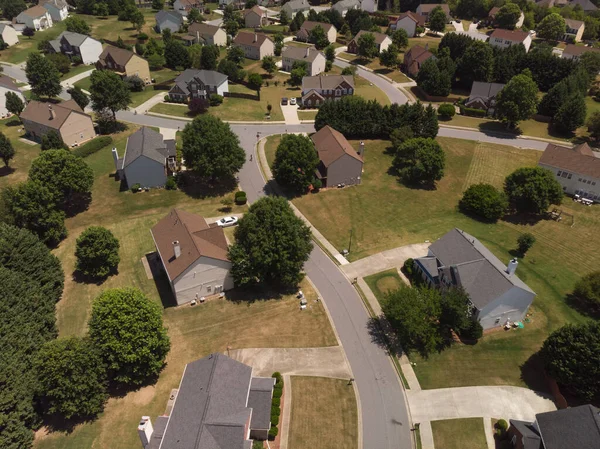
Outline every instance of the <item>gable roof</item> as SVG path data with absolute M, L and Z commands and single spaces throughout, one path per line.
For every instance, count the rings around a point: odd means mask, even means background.
M 397 19 L 392 22 L 395 23 L 405 18 L 408 18 L 414 21 L 417 25 L 422 26 L 426 25 L 425 24 L 425 17 L 421 15 L 411 11 L 407 11 L 399 15 Z
M 600 49 L 593 47 L 589 47 L 581 45 L 569 44 L 568 43 L 563 51 L 563 56 L 565 55 L 580 56 L 585 53 L 590 52 L 599 52 L 600 50 Z
M 571 19 L 565 19 L 565 22 L 568 28 L 571 29 L 579 30 L 583 25 L 584 27 L 584 22 L 582 21 Z
M 103 64 L 106 58 L 110 55 L 113 60 L 120 66 L 125 66 L 129 61 L 135 55 L 132 51 L 108 45 L 103 51 L 99 57 L 99 59 Z
M 166 21 L 172 21 L 179 24 L 183 24 L 183 16 L 179 13 L 175 11 L 165 10 L 160 10 L 155 16 L 157 23 L 163 23 Z
M 253 13 L 261 17 L 264 16 L 266 16 L 266 12 L 259 7 L 258 5 L 254 5 L 253 7 L 249 9 L 245 9 L 243 12 L 243 16 L 246 17 L 249 13 Z
M 500 7 L 495 6 L 489 11 L 488 16 L 488 17 L 495 18 L 495 16 L 498 12 L 500 9 Z
M 306 47 L 286 46 L 282 52 L 282 58 L 289 58 L 295 60 L 303 60 L 312 63 L 320 55 L 324 55 L 318 50 L 312 47 Z
M 442 4 L 420 4 L 418 8 L 419 9 L 423 12 L 429 13 L 438 6 L 441 7 L 444 12 L 448 15 L 450 14 L 449 5 L 444 3 Z
M 600 410 L 592 405 L 588 404 L 582 406 L 574 407 L 545 413 L 537 414 L 536 418 L 543 443 L 545 449 L 600 449 Z
M 152 234 L 170 280 L 174 280 L 202 256 L 224 261 L 228 261 L 227 253 L 228 245 L 222 228 L 215 224 L 209 226 L 203 217 L 178 209 L 172 209 L 170 213 L 156 224 L 151 230 Z M 174 240 L 180 243 L 181 255 L 175 259 L 173 245 Z
M 308 21 L 304 21 L 300 29 L 300 30 L 305 29 L 308 33 L 318 26 L 320 26 L 325 32 L 325 33 L 329 32 L 330 29 L 335 28 L 333 24 L 320 22 Z
M 390 39 L 388 38 L 390 37 L 385 34 L 377 32 L 367 31 L 364 30 L 360 30 L 354 37 L 352 40 L 358 43 L 358 39 L 364 34 L 372 34 L 375 38 L 375 42 L 378 46 L 379 45 L 386 39 Z
M 64 0 L 45 0 L 41 1 L 40 1 L 39 5 L 45 6 L 46 5 L 51 5 L 55 7 L 60 10 L 64 9 L 69 7 L 68 3 Z
M 142 155 L 157 162 L 164 165 L 165 160 L 168 156 L 167 147 L 162 135 L 149 127 L 143 127 L 128 137 L 126 147 L 124 158 L 123 168 L 128 166 Z
M 285 9 L 289 9 L 294 12 L 299 11 L 305 9 L 309 9 L 310 5 L 307 0 L 291 0 L 284 5 L 284 7 L 288 7 Z
M 589 0 L 571 0 L 570 2 L 570 6 L 574 6 L 578 5 L 582 7 L 582 8 L 585 12 L 594 11 L 598 9 L 598 8 L 594 3 Z
M 234 44 L 250 46 L 255 47 L 260 47 L 267 40 L 272 41 L 267 35 L 262 33 L 241 32 L 236 35 L 233 41 Z
M 435 56 L 427 48 L 417 45 L 415 45 L 406 52 L 404 59 L 405 61 L 410 59 L 413 62 L 421 63 L 425 62 L 428 58 Z
M 37 18 L 43 16 L 45 16 L 48 12 L 43 6 L 37 5 L 26 10 L 21 12 L 19 15 L 22 14 L 27 16 L 31 18 Z
M 205 85 L 215 86 L 219 86 L 228 79 L 228 76 L 216 71 L 191 69 L 187 69 L 179 75 L 175 80 L 175 84 L 184 92 L 189 92 L 188 84 L 192 79 L 197 78 Z
M 531 293 L 535 293 L 515 275 L 509 275 L 506 271 L 507 267 L 480 242 L 474 237 L 461 230 L 455 228 L 430 245 L 429 250 L 437 258 L 440 268 L 445 269 L 447 274 L 455 281 L 456 285 L 462 286 L 468 294 L 472 303 L 480 310 L 515 286 Z
M 311 138 L 319 155 L 319 158 L 325 167 L 329 167 L 334 162 L 343 156 L 347 155 L 361 162 L 364 162 L 362 158 L 354 149 L 342 134 L 328 125 L 327 125 L 311 136 Z
M 0 75 L 0 86 L 17 92 L 21 92 L 20 91 L 14 80 L 9 77 L 4 75 Z
M 194 23 L 188 27 L 188 35 L 195 35 L 197 32 L 202 35 L 209 35 L 214 36 L 220 29 L 220 27 L 212 25 L 205 23 Z
M 50 128 L 58 130 L 72 113 L 83 115 L 91 119 L 77 104 L 74 100 L 70 100 L 56 104 L 39 102 L 40 101 L 30 100 L 20 116 L 23 119 L 31 121 L 35 123 L 41 124 Z M 54 118 L 51 118 L 50 109 L 54 110 Z
M 323 75 L 319 76 L 307 76 L 303 77 L 302 82 L 302 91 L 313 89 L 334 89 L 338 86 L 344 81 L 354 88 L 354 78 L 350 75 Z
M 347 9 L 350 9 L 358 7 L 361 5 L 359 0 L 340 0 L 332 6 L 332 9 L 336 10 L 341 13 L 342 12 Z
M 600 158 L 597 158 L 586 142 L 572 148 L 564 147 L 552 144 L 548 144 L 539 161 L 539 163 L 578 174 L 592 177 L 600 179 Z
M 468 101 L 470 101 L 476 98 L 481 98 L 487 101 L 489 99 L 494 97 L 504 88 L 505 84 L 497 83 L 493 83 L 474 81 L 472 87 Z
M 265 378 L 253 377 L 251 381 L 249 394 L 248 397 L 248 407 L 252 408 L 252 415 L 250 427 L 253 429 L 263 429 L 267 430 L 270 428 L 271 418 L 270 414 L 271 408 L 273 387 L 275 382 L 275 378 Z
M 523 421 L 515 420 L 510 420 L 510 426 L 513 427 L 520 432 L 523 437 L 522 439 L 523 445 L 523 449 L 540 449 L 541 441 L 541 437 L 538 431 L 532 423 Z
M 83 34 L 72 32 L 64 31 L 55 39 L 49 42 L 55 49 L 60 49 L 60 43 L 63 38 L 72 46 L 79 47 L 88 38 L 93 39 L 88 36 Z
M 10 28 L 14 30 L 16 34 L 16 30 L 12 27 L 12 25 L 4 23 L 0 23 L 0 36 L 3 33 L 6 28 Z
M 498 38 L 515 42 L 524 42 L 529 35 L 529 33 L 524 31 L 516 30 L 508 30 L 499 28 L 494 30 L 490 37 L 491 38 Z

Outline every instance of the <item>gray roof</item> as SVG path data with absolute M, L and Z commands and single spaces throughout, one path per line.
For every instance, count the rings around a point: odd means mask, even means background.
M 0 33 L 1 35 L 4 31 L 4 29 L 8 27 L 9 28 L 14 28 L 11 25 L 3 23 L 0 23 Z
M 59 9 L 68 8 L 69 6 L 69 4 L 64 0 L 47 0 L 42 2 L 43 5 L 50 4 L 54 6 Z
M 271 421 L 270 416 L 272 401 L 272 397 L 273 387 L 275 382 L 275 378 L 264 378 L 252 377 L 248 401 L 248 407 L 252 408 L 251 428 L 259 430 L 264 429 L 269 429 Z
M 480 98 L 486 101 L 497 96 L 497 95 L 505 86 L 505 84 L 474 81 L 476 82 L 473 82 L 471 92 L 468 101 L 470 101 L 476 98 Z
M 310 3 L 309 5 L 308 0 L 292 0 L 288 2 L 283 6 L 287 9 L 289 8 L 293 12 L 305 10 L 310 8 Z
M 427 256 L 425 257 L 413 259 L 430 275 L 431 278 L 436 278 L 438 275 L 438 263 L 436 258 L 431 256 Z
M 179 13 L 175 11 L 161 10 L 155 16 L 156 22 L 160 24 L 166 21 L 172 21 L 178 24 L 183 24 L 183 16 Z
M 312 63 L 320 54 L 324 56 L 321 52 L 314 48 L 310 47 L 304 47 L 288 46 L 284 48 L 282 53 L 282 57 L 291 59 L 296 60 L 303 60 Z
M 522 421 L 514 420 L 510 420 L 510 425 L 520 432 L 522 436 L 523 449 L 541 449 L 541 438 L 538 432 L 533 423 Z
M 248 447 L 245 432 L 245 425 L 250 418 L 251 411 L 246 404 L 251 378 L 252 368 L 221 354 L 212 354 L 204 358 L 190 363 L 186 367 L 160 449 L 244 449 Z
M 581 406 L 543 413 L 536 415 L 538 426 L 543 442 L 545 449 L 600 449 L 600 410 L 590 404 Z
M 344 81 L 354 88 L 354 81 L 353 76 L 349 75 L 323 75 L 319 76 L 307 76 L 303 77 L 302 82 L 302 92 L 312 89 L 334 89 L 340 85 Z
M 159 416 L 153 424 L 153 433 L 148 445 L 145 449 L 159 449 L 169 418 L 168 416 Z
M 341 0 L 339 1 L 333 5 L 331 9 L 335 10 L 341 13 L 345 10 L 360 7 L 360 1 L 358 0 Z
M 514 274 L 509 276 L 506 271 L 507 267 L 480 242 L 474 237 L 456 228 L 443 236 L 429 247 L 430 252 L 438 259 L 441 268 L 446 269 L 446 273 L 451 276 L 455 284 L 463 287 L 468 294 L 472 303 L 480 310 L 514 287 L 519 288 L 534 294 L 532 290 Z
M 161 134 L 148 127 L 143 127 L 128 137 L 123 167 L 124 169 L 139 157 L 143 155 L 164 165 L 166 157 L 175 155 L 174 146 L 174 141 L 164 141 Z
M 594 11 L 598 9 L 598 8 L 594 3 L 589 0 L 571 0 L 569 4 L 569 5 L 573 7 L 577 5 L 580 5 L 584 11 Z
M 87 39 L 91 37 L 83 34 L 67 31 L 63 31 L 55 40 L 49 42 L 54 46 L 53 42 L 57 41 L 60 48 L 60 41 L 62 40 L 63 36 L 70 45 L 79 47 Z
M 211 86 L 219 86 L 229 78 L 220 72 L 208 70 L 187 69 L 179 75 L 175 80 L 175 84 L 183 91 L 189 93 L 188 84 L 195 78 L 199 79 L 203 84 Z

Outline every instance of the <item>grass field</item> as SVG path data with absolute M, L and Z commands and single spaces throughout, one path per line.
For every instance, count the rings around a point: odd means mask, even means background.
M 431 422 L 435 447 L 442 449 L 487 449 L 487 445 L 482 418 L 467 418 L 465 419 L 456 419 L 435 421 Z
M 43 40 L 47 39 L 51 40 L 56 38 L 62 32 L 66 29 L 64 22 L 54 22 L 53 27 L 45 30 L 36 32 L 31 38 L 23 36 L 19 36 L 19 43 L 5 49 L 0 52 L 0 61 L 14 63 L 14 64 L 24 62 L 32 51 L 37 51 L 38 44 Z
M 0 130 L 11 142 L 15 150 L 15 156 L 10 162 L 10 168 L 6 168 L 2 162 L 0 169 L 0 189 L 19 182 L 26 181 L 28 173 L 32 160 L 38 156 L 41 150 L 40 145 L 30 145 L 18 140 L 24 134 L 19 131 L 22 127 L 18 117 L 14 116 L 8 119 L 0 120 Z
M 315 377 L 308 377 L 292 376 L 291 380 L 292 394 L 290 425 L 288 443 L 288 449 L 336 449 L 340 448 L 349 449 L 354 449 L 358 447 L 358 436 L 357 405 L 353 387 L 346 380 Z
M 298 114 L 300 120 L 314 120 L 318 111 L 314 110 L 300 110 L 299 109 Z
M 396 69 L 395 70 L 381 65 L 378 58 L 374 58 L 373 60 L 365 60 L 361 58 L 354 54 L 343 52 L 339 56 L 344 59 L 348 60 L 350 63 L 355 64 L 362 65 L 373 70 L 374 72 L 385 76 L 391 79 L 395 82 L 401 83 L 411 81 L 400 70 Z
M 388 142 L 365 141 L 365 168 L 362 185 L 343 189 L 333 189 L 295 199 L 294 203 L 302 212 L 337 249 L 347 245 L 347 237 L 353 229 L 353 250 L 349 259 L 354 260 L 391 248 L 438 238 L 454 227 L 461 228 L 475 236 L 503 261 L 508 261 L 520 233 L 529 232 L 536 236 L 536 243 L 519 266 L 517 274 L 538 294 L 531 310 L 531 321 L 523 330 L 491 333 L 474 346 L 456 345 L 440 354 L 433 354 L 427 361 L 414 356 L 414 368 L 422 387 L 426 389 L 457 386 L 506 384 L 544 389 L 541 373 L 531 357 L 551 331 L 568 322 L 581 322 L 583 318 L 566 304 L 565 297 L 581 275 L 595 270 L 599 261 L 600 245 L 595 232 L 600 222 L 600 212 L 566 200 L 561 209 L 575 216 L 575 227 L 568 219 L 561 222 L 546 220 L 525 223 L 513 219 L 491 224 L 478 222 L 459 213 L 456 206 L 462 192 L 472 183 L 489 182 L 501 188 L 504 176 L 519 167 L 535 165 L 542 152 L 455 139 L 438 138 L 446 152 L 447 163 L 444 177 L 433 190 L 407 188 L 387 173 L 392 157 L 384 152 Z M 352 141 L 353 146 L 358 149 L 358 142 Z
M 281 136 L 277 135 L 272 135 L 267 138 L 265 145 L 265 156 L 269 167 L 272 167 L 274 161 L 277 148 L 281 141 Z
M 380 302 L 385 295 L 391 291 L 397 290 L 403 283 L 403 282 L 398 273 L 396 267 L 388 270 L 365 277 L 364 280 Z

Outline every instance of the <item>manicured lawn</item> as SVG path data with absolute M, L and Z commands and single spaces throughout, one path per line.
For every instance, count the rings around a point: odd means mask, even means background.
M 64 22 L 55 22 L 53 27 L 45 30 L 36 32 L 33 37 L 19 36 L 19 43 L 8 48 L 0 52 L 0 61 L 12 63 L 20 63 L 24 62 L 32 51 L 37 51 L 37 47 L 40 42 L 45 39 L 55 39 L 60 33 L 66 29 Z
M 146 86 L 143 91 L 139 92 L 131 92 L 131 102 L 129 105 L 130 108 L 134 108 L 140 105 L 156 95 L 160 94 L 164 97 L 166 95 L 166 91 L 155 90 L 153 86 Z
M 404 283 L 398 273 L 396 268 L 388 270 L 365 277 L 364 280 L 380 302 L 388 292 L 396 290 Z
M 91 65 L 80 64 L 76 66 L 72 66 L 69 72 L 65 74 L 62 75 L 61 80 L 62 81 L 64 81 L 70 78 L 85 72 L 96 69 L 93 65 Z
M 363 78 L 359 77 L 355 77 L 355 95 L 360 96 L 368 100 L 375 100 L 379 103 L 383 105 L 389 105 L 390 103 L 389 97 L 379 88 Z
M 90 77 L 86 77 L 74 83 L 75 86 L 80 88 L 81 89 L 89 92 L 89 91 L 91 84 L 91 79 Z
M 315 120 L 318 111 L 314 110 L 299 110 L 298 113 L 300 120 Z
M 482 418 L 467 418 L 465 419 L 456 419 L 435 421 L 431 422 L 435 447 L 446 449 L 487 449 L 487 445 Z
M 92 29 L 91 36 L 98 40 L 103 39 L 107 39 L 115 42 L 120 35 L 124 42 L 133 45 L 136 41 L 137 32 L 130 22 L 126 21 L 119 21 L 117 16 L 111 16 L 104 18 L 89 15 L 75 14 L 84 19 Z M 150 9 L 140 8 L 145 18 L 145 23 L 141 31 L 151 37 L 157 38 L 161 36 L 153 29 L 156 23 L 155 18 L 156 11 Z
M 374 72 L 385 76 L 391 79 L 395 82 L 401 83 L 410 81 L 410 79 L 403 74 L 399 69 L 392 69 L 384 66 L 379 63 L 379 58 L 375 58 L 372 60 L 366 60 L 353 54 L 342 52 L 339 56 L 344 59 L 348 60 L 350 63 L 362 65 L 373 70 Z
M 393 157 L 383 152 L 389 143 L 381 141 L 365 141 L 365 168 L 361 186 L 343 189 L 333 189 L 295 199 L 294 203 L 310 221 L 337 248 L 344 248 L 351 228 L 353 232 L 353 250 L 349 259 L 355 260 L 380 251 L 408 244 L 435 240 L 456 226 L 474 235 L 504 262 L 513 256 L 508 252 L 516 248 L 516 239 L 523 232 L 533 233 L 538 240 L 517 269 L 517 275 L 538 294 L 531 310 L 530 322 L 522 330 L 490 333 L 474 346 L 458 344 L 440 354 L 432 354 L 427 361 L 415 356 L 415 370 L 423 389 L 458 386 L 506 384 L 544 389 L 543 377 L 535 364 L 528 360 L 538 349 L 551 331 L 568 322 L 581 322 L 583 318 L 567 305 L 564 298 L 582 274 L 596 270 L 600 259 L 600 241 L 595 237 L 600 220 L 600 210 L 587 208 L 566 199 L 560 209 L 575 216 L 575 227 L 568 218 L 560 222 L 549 220 L 528 222 L 512 219 L 494 224 L 482 223 L 460 214 L 456 207 L 463 191 L 471 184 L 485 182 L 501 187 L 505 176 L 517 168 L 536 164 L 542 152 L 455 139 L 438 138 L 446 152 L 447 163 L 444 177 L 434 190 L 406 188 L 387 172 Z M 353 146 L 358 149 L 358 142 L 352 141 Z
M 40 145 L 30 145 L 18 140 L 24 133 L 19 131 L 22 127 L 18 117 L 14 116 L 0 121 L 0 130 L 5 136 L 9 138 L 15 150 L 15 156 L 10 162 L 10 168 L 4 167 L 4 162 L 0 163 L 0 189 L 9 185 L 13 185 L 19 182 L 26 181 L 29 168 L 33 159 L 35 159 L 40 153 Z
M 292 393 L 290 425 L 288 441 L 288 449 L 335 449 L 339 448 L 353 449 L 358 447 L 358 429 L 356 400 L 353 387 L 346 380 L 316 377 L 308 377 L 292 376 L 291 381 Z
M 272 167 L 274 161 L 277 148 L 281 141 L 281 135 L 272 135 L 267 138 L 265 145 L 265 156 L 269 167 Z

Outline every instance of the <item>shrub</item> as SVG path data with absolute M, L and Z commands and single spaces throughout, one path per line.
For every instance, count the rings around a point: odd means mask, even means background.
M 532 234 L 528 233 L 524 233 L 519 236 L 517 240 L 518 248 L 519 253 L 524 257 L 527 251 L 532 247 L 536 240 L 535 238 Z
M 588 274 L 581 278 L 576 284 L 573 292 L 572 297 L 579 306 L 582 309 L 588 313 L 596 316 L 600 316 L 600 271 L 596 271 Z
M 455 114 L 455 109 L 454 105 L 446 103 L 443 104 L 438 107 L 438 113 L 441 117 L 445 119 L 449 119 L 453 117 Z
M 491 185 L 482 183 L 472 185 L 464 192 L 463 196 L 459 202 L 459 208 L 463 213 L 476 215 L 486 220 L 493 221 L 497 221 L 505 214 L 508 207 L 508 201 L 506 195 Z
M 279 416 L 281 414 L 281 410 L 279 406 L 272 406 L 271 409 L 271 416 Z
M 165 95 L 163 99 L 164 99 L 165 102 L 172 102 L 170 97 L 167 93 L 167 95 Z
M 413 258 L 409 258 L 404 262 L 402 271 L 406 274 L 408 278 L 412 277 L 414 270 L 414 260 Z
M 71 62 L 75 65 L 79 65 L 83 63 L 82 58 L 79 56 L 74 56 L 73 58 L 72 56 Z
M 198 114 L 203 113 L 208 109 L 209 104 L 208 100 L 200 98 L 194 98 L 189 102 L 188 107 L 190 111 L 194 114 Z
M 504 432 L 508 430 L 508 424 L 506 420 L 502 419 L 500 419 L 495 425 L 497 429 L 498 429 Z
M 134 193 L 138 192 L 141 188 L 141 185 L 138 183 L 137 183 L 132 186 L 131 187 L 131 191 Z
M 272 401 L 272 406 L 275 407 L 280 407 L 281 403 L 281 399 L 279 398 L 274 398 Z
M 278 434 L 278 428 L 274 426 L 269 430 L 268 435 L 269 442 L 270 441 L 276 440 L 275 439 Z
M 112 143 L 112 137 L 108 136 L 102 136 L 92 140 L 84 145 L 78 147 L 72 151 L 72 154 L 84 158 L 96 152 Z
M 277 426 L 279 423 L 280 419 L 280 415 L 276 415 L 272 414 L 271 417 L 271 425 L 273 426 Z
M 134 75 L 134 76 L 124 78 L 125 83 L 128 85 L 130 91 L 135 92 L 139 92 L 143 91 L 145 87 L 145 83 L 144 82 L 139 76 Z
M 469 108 L 462 105 L 460 105 L 459 108 L 462 115 L 477 117 L 485 117 L 488 113 L 484 110 L 477 109 L 473 108 Z
M 218 94 L 211 94 L 210 96 L 209 103 L 210 101 L 210 106 L 217 106 L 223 103 L 223 99 L 224 97 Z
M 141 41 L 144 41 L 148 39 L 149 38 L 147 34 L 142 32 L 137 35 L 137 39 Z
M 283 385 L 283 378 L 280 372 L 274 372 L 271 377 L 276 379 L 276 381 L 275 385 L 279 385 L 279 384 Z
M 242 191 L 239 191 L 235 193 L 235 203 L 239 205 L 241 205 L 246 204 L 247 200 L 246 192 Z
M 483 329 L 480 323 L 476 320 L 472 320 L 468 327 L 461 330 L 460 335 L 464 338 L 470 340 L 479 340 L 483 335 Z
M 106 278 L 110 274 L 116 272 L 120 261 L 119 251 L 120 247 L 119 241 L 108 229 L 97 226 L 93 226 L 86 229 L 78 238 L 76 242 L 76 270 L 85 276 L 96 279 Z
M 320 179 L 316 178 L 312 181 L 313 192 L 318 192 L 322 187 L 322 183 Z
M 274 388 L 273 393 L 273 398 L 281 398 L 283 392 L 282 389 L 278 389 Z

